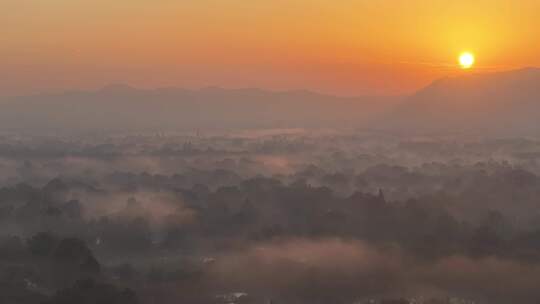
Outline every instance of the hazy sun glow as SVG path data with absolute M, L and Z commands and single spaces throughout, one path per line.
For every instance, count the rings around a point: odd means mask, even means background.
M 468 69 L 472 67 L 473 66 L 475 62 L 475 58 L 473 54 L 469 52 L 463 52 L 459 57 L 459 62 L 460 66 L 464 69 Z
M 75 1 L 71 0 L 0 0 L 0 95 L 22 95 L 47 91 L 94 88 L 113 83 L 128 83 L 137 87 L 166 87 L 173 86 L 196 88 L 209 86 L 238 87 L 256 87 L 279 90 L 305 89 L 340 95 L 389 95 L 410 94 L 438 79 L 446 77 L 462 67 L 458 59 L 461 52 L 468 51 L 479 56 L 471 69 L 499 71 L 529 66 L 540 66 L 540 0 L 504 0 L 381 0 L 377 1 L 357 0 L 326 1 L 322 0 L 300 0 L 284 1 L 268 0 L 248 1 L 186 0 L 182 1 L 160 0 Z

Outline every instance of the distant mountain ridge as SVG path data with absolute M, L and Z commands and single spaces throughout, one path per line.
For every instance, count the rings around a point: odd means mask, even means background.
M 372 96 L 354 97 L 340 97 L 315 93 L 303 90 L 276 92 L 252 88 L 240 89 L 227 89 L 211 87 L 194 90 L 176 88 L 140 89 L 121 84 L 113 84 L 94 91 L 73 91 L 56 94 L 48 94 L 7 98 L 0 102 L 0 128 L 18 130 L 142 130 L 182 130 L 200 128 L 226 129 L 231 128 L 319 127 L 348 126 L 365 125 L 397 103 L 401 98 Z
M 342 97 L 320 94 L 302 90 L 275 92 L 255 88 L 233 89 L 210 87 L 194 90 L 171 87 L 154 89 L 141 89 L 121 84 L 110 85 L 94 91 L 72 91 L 63 93 L 16 97 L 0 99 L 0 128 L 7 130 L 161 130 L 188 130 L 209 128 L 223 130 L 237 128 L 359 127 L 416 132 L 474 132 L 482 134 L 519 135 L 540 135 L 540 68 L 527 68 L 518 70 L 492 73 L 469 73 L 458 76 L 439 79 L 409 97 L 388 97 L 376 96 Z

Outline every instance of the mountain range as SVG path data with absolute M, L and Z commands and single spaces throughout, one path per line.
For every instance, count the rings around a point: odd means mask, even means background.
M 231 128 L 332 127 L 364 127 L 419 131 L 471 131 L 507 134 L 537 134 L 540 129 L 540 68 L 528 68 L 517 70 L 493 73 L 469 73 L 437 80 L 409 96 L 374 96 L 340 97 L 304 91 L 289 91 L 277 92 L 258 89 L 227 89 L 212 87 L 196 90 L 189 90 L 178 88 L 164 88 L 148 90 L 134 88 L 126 85 L 111 85 L 95 91 L 73 91 L 56 94 L 44 94 L 28 96 L 5 97 L 0 100 L 0 128 L 8 130 L 181 130 L 200 128 L 226 129 Z
M 139 89 L 124 85 L 111 85 L 95 91 L 75 91 L 56 94 L 47 94 L 6 98 L 0 102 L 0 128 L 14 130 L 138 130 L 187 130 L 197 128 L 213 129 L 244 128 L 317 127 L 326 127 L 356 125 L 370 122 L 374 118 L 391 108 L 401 99 L 397 97 L 364 96 L 360 97 L 339 97 L 304 91 L 293 91 L 277 92 L 258 89 L 227 89 L 212 87 L 196 90 L 189 90 L 178 88 L 164 88 L 148 90 Z

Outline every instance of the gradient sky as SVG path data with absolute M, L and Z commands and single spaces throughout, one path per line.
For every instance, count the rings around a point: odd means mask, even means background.
M 125 83 L 142 87 L 170 86 L 193 87 L 212 86 L 237 87 L 259 87 L 271 89 L 307 89 L 344 95 L 357 94 L 401 94 L 411 92 L 439 77 L 465 72 L 458 69 L 455 59 L 461 51 L 471 51 L 477 55 L 477 64 L 472 71 L 501 70 L 540 65 L 540 0 L 503 1 L 499 0 L 429 0 L 136 0 L 0 0 L 0 94 L 21 94 L 72 88 L 94 88 L 111 83 Z

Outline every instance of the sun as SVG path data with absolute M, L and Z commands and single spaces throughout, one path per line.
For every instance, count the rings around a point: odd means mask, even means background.
M 459 63 L 462 69 L 469 69 L 473 66 L 475 62 L 475 58 L 473 54 L 469 52 L 465 52 L 459 55 Z

